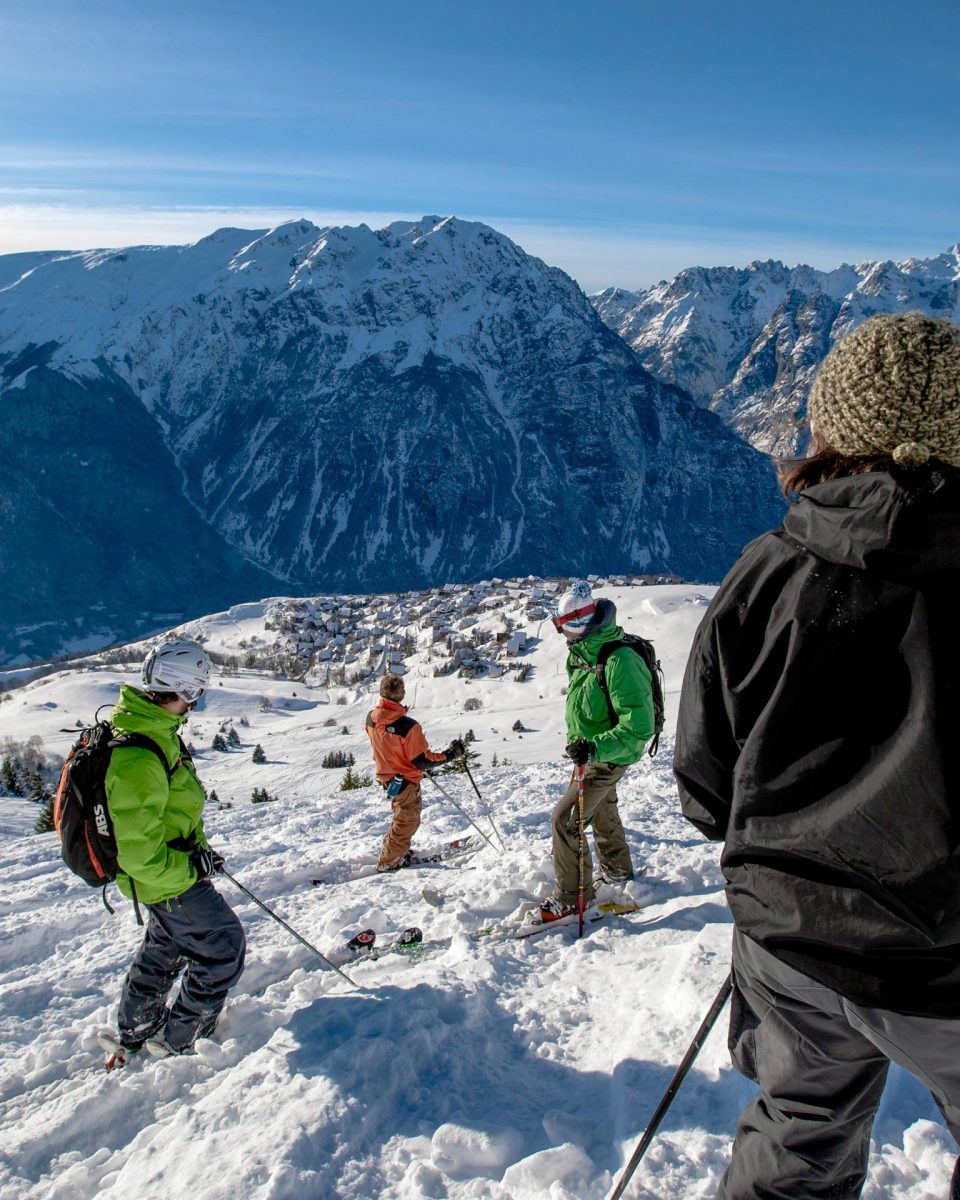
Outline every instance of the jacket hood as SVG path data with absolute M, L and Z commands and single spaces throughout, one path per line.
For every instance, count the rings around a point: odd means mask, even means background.
M 570 645 L 579 644 L 594 636 L 605 629 L 615 624 L 616 618 L 616 607 L 613 601 L 606 598 L 601 598 L 596 601 L 596 610 L 592 619 L 580 636 L 569 640 Z
M 601 647 L 607 642 L 623 640 L 624 630 L 616 623 L 616 608 L 612 601 L 602 599 L 598 604 L 598 610 L 590 632 L 569 644 L 569 656 L 592 666 L 596 664 Z M 604 616 L 600 614 L 599 605 L 608 606 Z M 598 626 L 596 617 L 601 618 Z
M 370 715 L 372 720 L 379 726 L 385 726 L 408 712 L 408 707 L 386 698 L 381 698 L 379 702 L 371 711 Z
M 170 712 L 149 700 L 144 692 L 130 685 L 122 684 L 120 688 L 120 697 L 111 717 L 116 728 L 125 732 L 140 732 L 155 736 L 159 734 L 174 737 L 178 729 L 187 721 L 189 714 L 177 715 Z
M 942 574 L 960 573 L 960 472 L 934 470 L 907 484 L 889 472 L 850 476 L 816 485 L 801 493 L 784 520 L 784 531 L 822 559 L 896 579 L 908 580 Z

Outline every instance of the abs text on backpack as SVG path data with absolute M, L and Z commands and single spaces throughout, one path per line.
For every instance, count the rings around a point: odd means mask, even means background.
M 654 731 L 648 746 L 648 752 L 651 757 L 657 753 L 665 719 L 665 710 L 662 669 L 652 642 L 638 635 L 626 633 L 621 640 L 604 643 L 600 648 L 594 673 L 606 700 L 611 726 L 616 726 L 620 721 L 611 699 L 605 676 L 605 665 L 612 653 L 624 647 L 630 648 L 642 658 L 649 671 L 654 714 Z
M 169 780 L 173 773 L 160 746 L 145 735 L 137 733 L 116 735 L 109 721 L 97 721 L 93 726 L 83 729 L 64 762 L 54 803 L 53 818 L 55 829 L 60 839 L 62 857 L 67 866 L 88 884 L 103 889 L 104 904 L 113 912 L 106 900 L 106 885 L 115 880 L 119 871 L 116 839 L 107 801 L 105 781 L 112 751 L 117 747 L 136 747 L 152 751 L 160 761 Z

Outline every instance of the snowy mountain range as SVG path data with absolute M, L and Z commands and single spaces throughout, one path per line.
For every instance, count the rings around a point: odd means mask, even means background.
M 0 571 L 0 662 L 127 637 L 229 603 L 282 591 L 399 589 L 498 574 L 661 571 L 701 580 L 719 579 L 748 538 L 779 520 L 781 509 L 767 461 L 677 387 L 656 381 L 625 342 L 603 323 L 575 282 L 484 225 L 431 217 L 381 228 L 323 228 L 301 220 L 266 231 L 222 229 L 194 245 L 0 257 L 0 367 L 4 415 L 0 435 L 8 477 Z
M 698 404 L 716 413 L 755 447 L 766 453 L 787 456 L 802 452 L 807 437 L 801 424 L 813 375 L 833 343 L 869 317 L 880 313 L 916 310 L 960 322 L 960 244 L 933 259 L 860 263 L 823 272 L 804 265 L 790 268 L 777 261 L 754 262 L 745 267 L 692 268 L 643 292 L 610 288 L 590 298 L 604 321 L 627 341 L 655 377 L 689 391 Z

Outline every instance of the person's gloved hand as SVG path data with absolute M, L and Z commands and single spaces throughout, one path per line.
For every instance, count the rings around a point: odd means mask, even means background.
M 445 751 L 445 756 L 448 761 L 454 759 L 464 757 L 466 750 L 464 742 L 460 739 L 454 739 Z
M 198 847 L 190 856 L 190 862 L 196 872 L 198 880 L 204 879 L 223 870 L 225 863 L 224 856 L 209 848 Z
M 583 765 L 596 755 L 596 747 L 594 743 L 581 738 L 574 741 L 566 745 L 565 750 L 565 755 L 577 765 Z

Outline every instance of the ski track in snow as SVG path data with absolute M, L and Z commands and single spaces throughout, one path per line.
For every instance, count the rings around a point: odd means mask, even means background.
M 464 681 L 418 676 L 416 714 L 434 745 L 473 725 L 483 762 L 507 748 L 516 765 L 474 771 L 507 845 L 504 853 L 486 849 L 466 861 L 313 889 L 308 881 L 323 864 L 376 852 L 388 809 L 379 789 L 337 792 L 340 773 L 315 769 L 333 734 L 320 723 L 320 704 L 355 731 L 347 742 L 362 769 L 368 760 L 361 726 L 369 693 L 332 708 L 329 691 L 267 679 L 225 680 L 189 725 L 208 742 L 222 717 L 249 715 L 242 754 L 198 753 L 200 775 L 223 796 L 259 782 L 284 796 L 278 803 L 207 809 L 207 830 L 234 875 L 325 953 L 366 926 L 385 936 L 415 923 L 424 929 L 426 948 L 419 959 L 396 954 L 343 967 L 361 988 L 352 990 L 225 880 L 217 883 L 248 931 L 248 964 L 216 1034 L 191 1057 L 133 1063 L 122 1072 L 104 1074 L 95 1031 L 112 1024 L 123 976 L 141 936 L 129 905 L 120 900 L 115 917 L 59 863 L 54 835 L 26 835 L 32 805 L 0 798 L 0 1194 L 11 1200 L 149 1200 L 186 1195 L 213 1200 L 602 1200 L 606 1198 L 727 971 L 731 930 L 715 848 L 682 820 L 670 767 L 672 739 L 626 774 L 620 807 L 634 859 L 648 871 L 626 890 L 645 905 L 636 915 L 606 919 L 578 941 L 575 926 L 529 939 L 471 939 L 471 932 L 512 918 L 552 887 L 548 814 L 567 782 L 560 760 L 559 643 L 538 646 L 533 682 L 472 683 L 469 694 L 485 696 L 485 710 L 463 714 Z M 693 1200 L 712 1196 L 726 1164 L 737 1116 L 754 1089 L 729 1066 L 723 1013 L 627 1192 L 635 1200 Z M 894 1067 L 876 1125 L 865 1200 L 943 1200 L 956 1148 L 921 1084 Z M 52 698 L 61 704 L 46 720 L 64 725 L 113 694 L 119 675 L 72 672 L 33 682 L 0 711 L 0 734 L 27 737 Z M 681 602 L 704 589 L 671 588 L 638 593 L 630 626 L 656 635 L 672 697 L 697 612 Z M 470 831 L 463 820 L 425 780 L 421 847 Z M 444 776 L 442 783 L 481 824 L 476 797 L 464 776 Z M 287 697 L 293 686 L 303 707 L 258 713 L 258 696 Z M 264 742 L 270 763 L 253 769 L 247 743 Z M 517 716 L 538 729 L 503 737 Z M 423 901 L 424 886 L 440 892 L 439 908 Z M 60 753 L 70 743 L 46 738 Z

